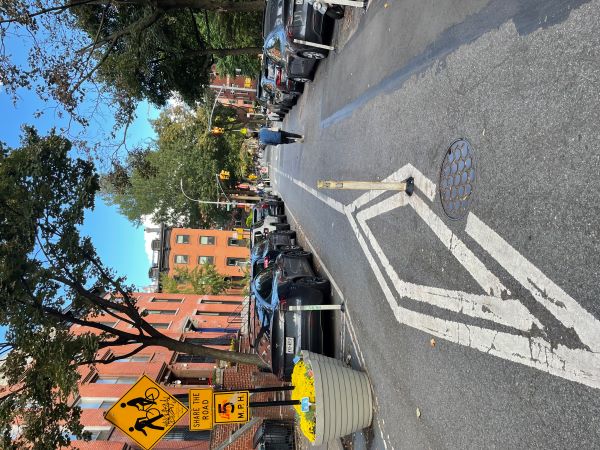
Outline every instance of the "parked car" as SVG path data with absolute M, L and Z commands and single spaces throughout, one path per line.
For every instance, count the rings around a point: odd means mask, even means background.
M 314 57 L 316 54 L 326 56 L 325 50 L 318 49 L 315 54 L 314 47 L 301 46 L 293 42 L 293 38 L 289 37 L 286 33 L 286 29 L 282 24 L 274 28 L 265 40 L 264 49 L 266 55 L 285 71 L 288 78 L 299 82 L 306 82 L 312 80 L 316 66 L 316 60 L 322 58 Z M 302 53 L 305 51 L 309 53 Z
M 251 283 L 251 291 L 255 300 L 255 308 L 262 327 L 259 333 L 267 336 L 270 341 L 272 371 L 281 379 L 289 382 L 293 368 L 293 359 L 302 349 L 318 353 L 323 352 L 323 333 L 320 311 L 290 311 L 289 306 L 320 305 L 327 302 L 330 290 L 330 283 L 316 275 L 311 265 L 311 253 L 297 250 L 282 253 L 276 258 L 275 262 L 259 273 Z
M 285 210 L 283 201 L 272 198 L 265 198 L 257 203 L 252 207 L 252 224 L 254 225 L 259 222 L 263 221 L 266 216 L 274 216 L 279 218 L 285 221 L 285 216 L 284 214 Z
M 261 81 L 262 87 L 266 94 L 274 104 L 292 105 L 296 103 L 296 98 L 303 92 L 303 83 L 289 79 L 285 70 L 265 55 L 263 61 Z
M 274 261 L 279 254 L 284 252 L 302 250 L 302 246 L 296 245 L 295 237 L 292 237 L 292 233 L 285 231 L 275 231 L 268 234 L 267 238 L 262 241 L 253 247 L 250 255 L 251 275 L 251 279 L 257 274 L 261 272 L 264 267 L 268 266 L 269 262 Z
M 264 226 L 261 225 L 256 227 L 251 228 L 251 250 L 255 246 L 259 244 L 265 239 L 273 232 L 284 233 L 288 233 L 291 239 L 295 239 L 296 235 L 295 231 L 288 229 L 290 228 L 289 224 L 275 224 Z

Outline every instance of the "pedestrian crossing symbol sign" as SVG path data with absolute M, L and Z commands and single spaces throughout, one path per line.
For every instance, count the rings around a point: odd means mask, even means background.
M 105 414 L 105 418 L 146 450 L 152 449 L 175 425 L 189 409 L 144 374 Z

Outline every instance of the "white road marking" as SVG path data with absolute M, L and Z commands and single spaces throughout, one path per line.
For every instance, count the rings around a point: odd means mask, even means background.
M 415 180 L 415 187 L 425 194 L 432 202 L 436 194 L 436 185 L 427 178 L 411 164 L 407 164 L 381 181 L 390 182 L 403 181 L 412 176 Z M 353 210 L 357 210 L 381 195 L 385 193 L 385 191 L 368 191 L 360 196 L 348 206 Z
M 489 295 L 482 295 L 415 284 L 402 280 L 392 266 L 377 240 L 366 223 L 372 217 L 374 212 L 390 209 L 402 204 L 412 204 L 413 200 L 408 201 L 406 195 L 402 193 L 402 202 L 391 197 L 357 214 L 357 220 L 362 230 L 377 256 L 396 290 L 401 297 L 406 297 L 421 302 L 427 303 L 437 307 L 474 317 L 480 318 L 516 328 L 523 331 L 530 331 L 534 322 L 539 328 L 543 327 L 518 300 L 505 300 Z M 388 203 L 387 207 L 381 209 L 380 205 Z M 468 269 L 475 264 L 463 265 Z M 463 264 L 462 258 L 456 258 Z
M 465 268 L 483 289 L 488 294 L 492 296 L 500 297 L 500 294 L 510 295 L 510 293 L 504 286 L 497 277 L 490 272 L 485 266 L 474 254 L 450 229 L 417 195 L 414 195 L 407 200 L 417 213 L 428 225 L 442 243 Z
M 600 321 L 582 307 L 562 289 L 553 282 L 494 231 L 473 214 L 468 215 L 466 227 L 466 232 L 486 251 L 497 261 L 522 285 L 529 290 L 535 299 L 549 311 L 562 323 L 568 328 L 572 327 L 585 345 L 595 352 L 600 352 Z
M 303 182 L 292 177 L 276 168 L 273 168 L 274 172 L 275 172 L 285 177 L 323 202 L 335 210 L 343 214 L 343 210 L 344 206 L 343 204 L 319 192 L 314 188 L 307 185 Z
M 352 321 L 351 315 L 348 302 L 345 298 L 339 286 L 316 251 L 314 247 L 305 234 L 304 237 L 305 241 L 311 252 L 321 268 L 329 280 L 333 289 L 335 290 L 341 301 L 346 307 L 345 313 L 342 314 L 342 318 L 348 326 L 348 331 L 350 335 L 350 339 L 357 355 L 359 364 L 367 373 L 370 377 L 366 364 L 363 353 L 362 353 Z M 380 431 L 382 440 L 386 449 L 387 447 L 388 443 L 384 437 L 384 431 L 385 422 L 376 417 L 377 427 Z M 371 383 L 371 389 L 375 406 L 377 412 L 379 403 L 375 392 Z M 289 214 L 293 221 L 297 223 L 295 216 L 286 205 L 286 213 Z M 342 351 L 345 349 L 344 345 L 342 342 Z
M 569 380 L 600 389 L 600 354 L 581 349 L 571 349 L 561 345 L 554 346 L 540 337 L 527 337 L 447 320 L 413 311 L 399 306 L 389 285 L 363 234 L 384 254 L 372 233 L 362 232 L 357 219 L 353 218 L 353 212 L 378 197 L 381 192 L 363 194 L 356 200 L 345 207 L 338 202 L 325 196 L 288 175 L 280 173 L 337 211 L 345 214 L 384 294 L 386 300 L 398 322 L 441 338 L 510 361 L 522 364 Z M 590 315 L 540 271 L 522 257 L 516 263 L 507 260 L 521 255 L 509 246 L 499 257 L 499 263 L 527 288 L 541 292 L 538 300 L 549 306 L 554 305 L 544 295 L 564 301 L 565 308 L 555 305 L 560 311 L 562 323 L 572 323 L 581 338 L 589 345 L 589 337 L 600 336 L 600 330 L 595 319 Z M 482 227 L 474 230 L 476 216 L 472 215 L 470 232 L 484 242 L 492 241 L 486 250 L 494 257 L 503 246 L 505 242 Z M 429 199 L 435 198 L 435 185 L 416 170 L 408 174 L 415 176 L 415 184 L 419 189 L 424 188 Z M 371 211 L 387 211 L 402 204 L 390 202 L 389 204 L 377 205 Z M 422 217 L 433 230 L 440 219 L 424 213 Z M 412 166 L 405 166 L 394 173 L 398 178 L 404 177 Z M 503 320 L 515 313 L 504 310 L 497 310 L 498 317 Z M 437 235 L 443 239 L 449 238 L 442 228 Z M 366 214 L 360 217 L 366 226 Z M 518 277 L 514 275 L 514 270 L 521 271 Z M 420 286 L 424 290 L 432 288 Z M 549 309 L 553 314 L 556 308 Z M 511 248 L 516 254 L 510 253 Z M 416 295 L 414 290 L 411 295 Z

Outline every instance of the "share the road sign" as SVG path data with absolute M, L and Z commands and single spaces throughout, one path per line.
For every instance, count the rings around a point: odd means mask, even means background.
M 190 431 L 210 430 L 213 426 L 212 418 L 213 402 L 213 390 L 210 388 L 189 389 L 189 398 L 190 418 L 189 427 Z
M 249 419 L 249 391 L 232 391 L 230 392 L 217 392 L 213 393 L 213 420 L 214 424 L 234 423 L 246 423 Z
M 140 445 L 143 449 L 151 450 L 163 436 L 168 433 L 188 410 L 185 406 L 147 376 L 143 375 L 129 390 L 105 414 L 105 418 Z

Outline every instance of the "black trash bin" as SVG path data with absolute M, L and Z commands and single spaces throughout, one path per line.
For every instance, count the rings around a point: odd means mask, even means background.
M 263 422 L 256 432 L 253 439 L 253 445 L 256 450 L 295 450 L 295 437 L 294 424 L 292 421 L 270 420 L 264 420 Z

